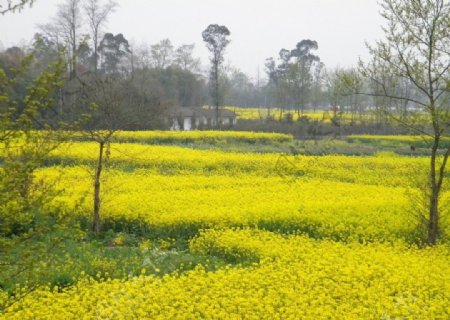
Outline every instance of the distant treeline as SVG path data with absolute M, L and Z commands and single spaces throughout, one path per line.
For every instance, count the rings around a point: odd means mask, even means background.
M 33 79 L 55 61 L 63 58 L 66 68 L 66 78 L 64 87 L 59 93 L 52 111 L 57 118 L 67 120 L 78 119 L 83 113 L 89 113 L 96 121 L 90 121 L 90 126 L 101 128 L 109 127 L 135 130 L 168 128 L 165 116 L 171 107 L 186 107 L 210 105 L 214 103 L 210 93 L 212 84 L 208 64 L 203 64 L 194 54 L 195 44 L 182 44 L 176 47 L 168 38 L 154 44 L 143 43 L 139 44 L 130 43 L 124 34 L 107 32 L 107 21 L 111 13 L 120 9 L 114 1 L 64 0 L 58 7 L 56 15 L 37 28 L 35 35 L 28 46 L 13 46 L 0 51 L 0 67 L 11 74 L 29 58 L 29 68 L 17 81 L 11 94 L 22 101 L 27 87 Z M 264 73 L 253 78 L 230 64 L 221 64 L 219 74 L 220 106 L 260 107 L 270 109 L 277 108 L 282 116 L 272 115 L 269 119 L 290 124 L 294 119 L 303 119 L 307 110 L 329 110 L 333 124 L 338 127 L 351 116 L 350 124 L 355 127 L 358 123 L 352 119 L 364 119 L 364 125 L 377 126 L 385 130 L 389 121 L 382 111 L 388 107 L 401 117 L 407 116 L 413 106 L 384 99 L 378 99 L 343 93 L 342 81 L 352 70 L 327 69 L 316 52 L 320 45 L 313 39 L 300 40 L 292 49 L 280 49 L 278 57 L 266 59 Z M 407 84 L 398 83 L 402 90 L 412 90 Z M 247 125 L 240 128 L 254 130 L 258 127 Z M 282 123 L 269 128 L 278 130 Z M 294 112 L 298 115 L 289 119 Z M 361 82 L 360 87 L 368 86 Z

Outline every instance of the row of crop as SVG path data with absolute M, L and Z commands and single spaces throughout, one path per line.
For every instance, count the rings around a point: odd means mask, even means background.
M 284 120 L 289 119 L 293 121 L 297 121 L 302 118 L 330 123 L 333 117 L 338 117 L 342 122 L 342 120 L 350 122 L 369 121 L 376 117 L 375 113 L 369 112 L 362 114 L 358 114 L 342 110 L 343 111 L 336 111 L 336 113 L 331 109 L 320 109 L 312 110 L 310 109 L 302 111 L 298 109 L 286 109 L 262 107 L 256 108 L 247 108 L 243 107 L 227 106 L 225 109 L 232 111 L 237 115 L 238 119 L 249 120 L 260 120 L 265 119 Z
M 132 172 L 125 172 L 121 170 L 106 170 L 104 176 L 102 190 L 102 213 L 105 228 L 157 236 L 178 237 L 188 238 L 196 234 L 199 229 L 220 226 L 257 226 L 264 229 L 286 233 L 297 231 L 302 232 L 316 238 L 328 238 L 347 241 L 352 239 L 390 241 L 401 238 L 413 242 L 418 242 L 418 213 L 420 201 L 420 191 L 403 188 L 332 181 L 310 178 L 291 181 L 281 177 L 261 177 L 253 175 L 242 175 L 235 177 L 228 175 L 217 175 L 205 176 L 194 174 L 166 176 L 142 169 Z M 86 219 L 90 219 L 92 183 L 89 167 L 46 168 L 40 174 L 54 177 L 56 181 L 64 176 L 58 183 L 65 193 L 55 200 L 55 205 L 61 205 L 76 209 Z M 444 230 L 448 235 L 450 223 L 443 221 Z M 84 199 L 80 208 L 80 199 Z
M 388 147 L 407 146 L 425 148 L 431 148 L 433 141 L 433 136 L 401 135 L 385 135 L 387 136 L 379 135 L 351 135 L 346 138 L 350 142 L 360 142 L 374 144 L 384 147 Z M 450 144 L 450 137 L 442 137 L 441 140 L 441 148 L 447 148 Z
M 248 143 L 252 144 L 261 143 L 288 142 L 292 141 L 293 139 L 292 135 L 277 133 L 240 132 L 236 131 L 168 131 L 121 131 L 114 135 L 114 141 L 125 142 L 136 142 L 150 144 L 160 144 L 199 143 L 211 144 L 224 143 Z
M 271 118 L 279 120 L 285 119 L 287 115 L 291 115 L 294 121 L 298 120 L 300 116 L 304 116 L 310 119 L 321 120 L 330 120 L 330 111 L 324 110 L 315 110 L 317 111 L 308 110 L 304 111 L 301 115 L 295 110 L 284 109 L 276 108 L 249 108 L 228 106 L 224 108 L 226 109 L 235 112 L 239 120 L 240 119 L 251 120 Z
M 125 170 L 131 171 L 143 168 L 160 174 L 176 176 L 180 174 L 196 174 L 208 176 L 217 174 L 234 176 L 242 174 L 250 174 L 267 177 L 280 176 L 291 182 L 306 178 L 313 178 L 343 182 L 405 187 L 414 186 L 426 179 L 427 157 L 421 157 L 414 158 L 389 155 L 369 157 L 329 155 L 325 156 L 294 156 L 279 154 L 260 154 L 227 152 L 208 150 L 196 150 L 171 146 L 152 146 L 137 144 L 111 144 L 107 165 Z M 95 164 L 98 150 L 98 145 L 94 143 L 79 143 L 64 145 L 53 153 L 49 164 Z

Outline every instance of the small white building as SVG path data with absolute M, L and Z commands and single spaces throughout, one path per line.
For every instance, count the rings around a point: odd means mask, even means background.
M 191 107 L 176 107 L 169 110 L 168 115 L 168 121 L 170 126 L 170 130 L 177 131 L 189 131 L 198 129 L 217 128 L 216 118 L 218 118 L 221 128 L 230 128 L 237 123 L 236 114 L 230 110 L 220 109 L 217 117 L 215 109 L 206 109 L 198 107 L 195 108 Z

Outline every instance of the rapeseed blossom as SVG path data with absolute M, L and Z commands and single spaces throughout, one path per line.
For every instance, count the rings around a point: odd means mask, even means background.
M 206 272 L 202 266 L 184 275 L 168 275 L 163 277 L 143 276 L 128 280 L 108 280 L 97 284 L 87 279 L 78 283 L 75 287 L 58 293 L 43 289 L 27 297 L 19 304 L 13 307 L 4 315 L 4 319 L 96 319 L 100 318 L 117 319 L 343 319 L 448 319 L 450 315 L 450 252 L 447 246 L 425 249 L 419 249 L 402 244 L 345 244 L 326 240 L 318 241 L 302 236 L 289 236 L 285 237 L 264 231 L 244 229 L 236 230 L 206 231 L 191 243 L 191 249 L 211 254 L 244 254 L 248 251 L 259 255 L 260 261 L 248 266 L 226 268 L 213 272 Z
M 121 229 L 125 226 L 154 236 L 190 238 L 189 251 L 193 254 L 210 257 L 219 257 L 233 264 L 212 272 L 202 265 L 186 273 L 177 272 L 160 276 L 143 276 L 127 279 L 104 279 L 100 281 L 84 278 L 73 286 L 59 291 L 43 287 L 28 295 L 0 315 L 4 319 L 316 319 L 450 319 L 450 250 L 448 244 L 450 220 L 442 219 L 444 242 L 434 248 L 416 248 L 418 224 L 413 213 L 422 194 L 420 187 L 426 179 L 427 157 L 404 157 L 388 154 L 366 157 L 331 155 L 319 157 L 227 152 L 215 150 L 195 150 L 171 146 L 154 146 L 135 143 L 124 143 L 111 145 L 111 155 L 104 172 L 102 190 L 102 218 L 106 228 Z M 92 185 L 91 176 L 97 144 L 88 142 L 76 142 L 56 150 L 52 156 L 62 164 L 40 169 L 36 176 L 56 180 L 55 188 L 65 191 L 50 204 L 66 208 L 65 213 L 90 218 Z M 121 133 L 123 139 L 138 142 L 154 139 L 157 133 Z M 182 135 L 161 133 L 159 139 L 187 139 L 202 141 L 201 133 Z M 209 139 L 232 139 L 232 133 L 223 134 L 205 133 Z M 242 139 L 273 139 L 268 137 L 242 133 Z M 170 242 L 161 239 L 162 247 L 170 248 Z M 443 204 L 449 200 L 449 192 L 443 194 Z M 8 297 L 0 290 L 0 302 Z M 142 242 L 142 248 L 150 246 L 149 242 Z

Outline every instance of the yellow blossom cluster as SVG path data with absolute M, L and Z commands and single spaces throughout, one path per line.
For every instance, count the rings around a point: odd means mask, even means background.
M 277 142 L 285 142 L 292 141 L 293 139 L 292 135 L 277 133 L 268 133 L 228 131 L 119 131 L 114 136 L 114 141 L 131 142 L 137 142 L 150 144 L 175 143 L 190 143 L 233 142 L 258 143 Z
M 281 177 L 259 177 L 252 175 L 243 175 L 236 177 L 217 175 L 210 176 L 188 175 L 175 175 L 167 176 L 140 170 L 130 173 L 117 170 L 111 170 L 105 174 L 102 196 L 102 213 L 111 228 L 116 225 L 120 230 L 120 224 L 133 225 L 135 229 L 141 228 L 173 235 L 182 233 L 195 234 L 199 228 L 210 227 L 218 225 L 223 226 L 255 225 L 269 229 L 285 231 L 300 230 L 317 237 L 329 237 L 339 240 L 351 238 L 360 239 L 389 239 L 409 236 L 414 230 L 414 218 L 408 214 L 408 200 L 402 188 L 353 184 L 315 179 L 306 179 L 293 184 Z M 63 169 L 64 180 L 61 184 L 66 193 L 55 200 L 75 208 L 83 194 L 86 199 L 81 209 L 89 217 L 91 205 L 91 179 L 87 168 L 76 167 Z M 42 173 L 52 174 L 52 169 Z
M 108 165 L 150 169 L 166 175 L 195 174 L 206 175 L 215 174 L 235 176 L 237 174 L 252 174 L 260 176 L 268 176 L 320 178 L 322 180 L 333 180 L 341 182 L 377 185 L 402 186 L 410 185 L 413 179 L 417 177 L 428 166 L 428 159 L 424 157 L 403 157 L 392 154 L 381 154 L 375 157 L 348 156 L 338 155 L 312 156 L 295 156 L 271 153 L 267 154 L 228 152 L 217 150 L 197 150 L 173 146 L 157 146 L 132 143 L 117 143 L 111 145 L 109 154 Z M 53 153 L 53 157 L 70 164 L 95 164 L 98 151 L 98 144 L 91 142 L 81 142 L 63 145 Z
M 98 283 L 89 280 L 81 281 L 74 287 L 59 293 L 44 289 L 34 292 L 12 307 L 4 315 L 5 319 L 215 319 L 448 319 L 450 315 L 450 250 L 444 246 L 426 249 L 411 248 L 403 244 L 346 244 L 330 241 L 317 241 L 301 236 L 284 237 L 263 231 L 253 230 L 225 230 L 221 231 L 206 231 L 191 243 L 192 249 L 217 254 L 228 251 L 232 254 L 255 252 L 261 257 L 260 261 L 246 266 L 229 267 L 213 272 L 207 272 L 201 267 L 182 275 L 174 274 L 161 277 L 143 276 L 127 280 L 108 280 Z
M 331 119 L 335 116 L 334 112 L 330 108 L 311 110 L 312 109 L 305 110 L 291 109 L 269 108 L 265 107 L 253 108 L 249 108 L 230 106 L 224 107 L 224 108 L 233 112 L 237 115 L 238 119 L 252 120 L 265 119 L 270 117 L 276 120 L 282 120 L 287 118 L 285 117 L 292 117 L 292 121 L 298 121 L 300 117 L 305 117 L 309 119 L 327 123 L 331 123 Z M 356 122 L 363 120 L 370 120 L 374 119 L 374 115 L 370 113 L 359 114 L 348 112 L 339 112 L 338 110 L 336 115 L 340 120 Z
M 238 118 L 238 119 L 253 120 L 260 119 L 264 119 L 268 117 L 272 117 L 275 119 L 283 119 L 287 114 L 291 114 L 294 121 L 298 120 L 299 116 L 297 110 L 291 110 L 276 108 L 248 108 L 228 106 L 224 108 L 226 109 L 235 112 Z M 325 120 L 329 121 L 331 112 L 326 110 L 306 110 L 301 114 L 311 119 L 320 120 Z

